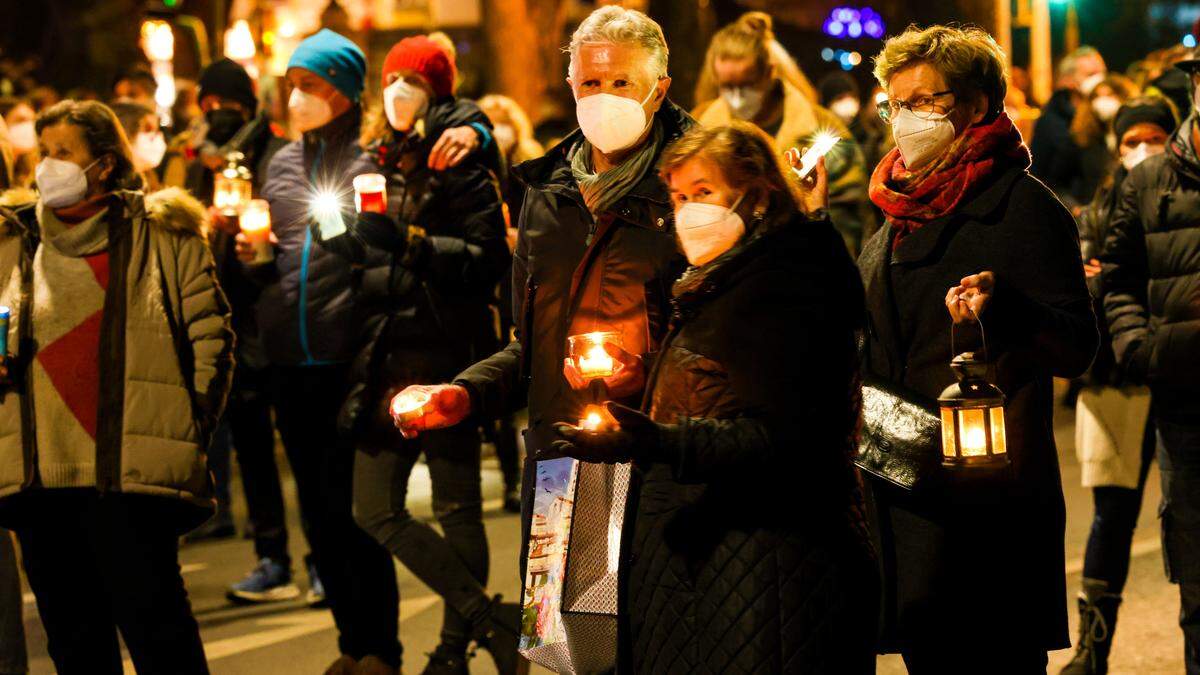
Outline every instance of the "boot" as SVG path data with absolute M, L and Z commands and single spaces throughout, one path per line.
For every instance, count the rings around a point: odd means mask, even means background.
M 421 675 L 468 675 L 469 671 L 467 665 L 466 654 L 440 643 L 433 653 L 428 654 L 429 660 Z
M 514 603 L 501 603 L 501 596 L 497 595 L 493 600 L 488 612 L 472 629 L 472 638 L 478 646 L 487 650 L 493 658 L 499 675 L 524 675 L 528 673 L 530 663 L 517 652 L 520 633 L 521 607 Z
M 1121 595 L 1107 593 L 1108 585 L 1106 581 L 1084 578 L 1082 582 L 1083 590 L 1078 599 L 1080 616 L 1079 635 L 1073 659 L 1060 671 L 1060 675 L 1105 675 L 1108 671 L 1108 661 L 1117 619 L 1118 608 L 1121 602 Z

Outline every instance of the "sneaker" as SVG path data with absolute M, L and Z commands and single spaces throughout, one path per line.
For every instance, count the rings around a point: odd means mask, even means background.
M 236 534 L 236 528 L 231 514 L 227 511 L 219 511 L 215 516 L 196 529 L 184 536 L 185 543 L 195 543 L 203 541 L 233 538 Z
M 324 608 L 328 606 L 325 590 L 310 555 L 306 557 L 305 561 L 310 582 L 310 587 L 306 595 L 306 601 L 310 608 Z
M 232 601 L 242 603 L 260 603 L 275 602 L 294 599 L 300 596 L 300 590 L 292 581 L 291 569 L 282 562 L 268 558 L 264 558 L 259 561 L 258 566 L 247 575 L 245 579 L 231 586 L 227 592 L 227 597 Z

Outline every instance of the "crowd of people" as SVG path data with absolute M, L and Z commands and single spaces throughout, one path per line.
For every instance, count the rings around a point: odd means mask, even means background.
M 543 148 L 525 111 L 506 95 L 460 98 L 453 43 L 438 35 L 404 37 L 386 53 L 378 86 L 368 86 L 366 56 L 353 41 L 326 28 L 302 41 L 286 67 L 286 120 L 273 117 L 254 78 L 229 58 L 207 65 L 163 122 L 150 72 L 136 67 L 117 78 L 107 104 L 81 91 L 63 99 L 25 74 L 4 79 L 0 110 L 0 303 L 8 309 L 0 382 L 0 527 L 0 594 L 0 672 L 26 672 L 17 549 L 59 673 L 121 673 L 120 637 L 139 673 L 208 673 L 205 652 L 178 565 L 180 543 L 233 537 L 231 461 L 237 458 L 255 564 L 227 589 L 232 603 L 271 603 L 299 598 L 281 479 L 294 479 L 305 543 L 306 602 L 332 611 L 338 638 L 328 675 L 398 673 L 402 660 L 394 557 L 445 601 L 440 640 L 422 673 L 463 675 L 475 646 L 487 650 L 500 674 L 523 672 L 521 607 L 491 592 L 481 484 L 482 441 L 494 444 L 505 484 L 504 508 L 521 513 L 522 541 L 528 541 L 537 462 L 558 458 L 634 467 L 621 553 L 616 672 L 874 673 L 877 653 L 900 653 L 910 673 L 1045 673 L 1048 651 L 1070 648 L 1064 549 L 1066 514 L 1054 435 L 1055 378 L 1072 379 L 1077 452 L 1095 502 L 1078 603 L 1080 631 L 1064 675 L 1102 675 L 1106 670 L 1149 465 L 1157 459 L 1163 484 L 1162 527 L 1168 577 L 1180 587 L 1187 673 L 1200 673 L 1200 301 L 1200 59 L 1179 47 L 1156 52 L 1117 74 L 1088 46 L 1062 59 L 1053 96 L 1039 108 L 995 40 L 979 28 L 912 27 L 883 43 L 869 92 L 840 70 L 812 83 L 773 34 L 771 16 L 751 11 L 713 35 L 689 113 L 670 100 L 669 48 L 658 24 L 640 12 L 609 5 L 590 14 L 571 36 L 567 80 L 579 127 Z M 987 379 L 1004 393 L 1000 470 L 941 466 L 943 435 L 902 434 L 909 415 L 935 417 L 958 351 L 987 360 Z M 619 366 L 601 381 L 611 424 L 590 430 L 577 423 L 598 389 L 567 355 L 567 337 L 602 330 L 618 336 L 604 347 Z M 232 171 L 267 205 L 271 228 L 265 243 L 253 240 L 213 187 Z M 408 510 L 408 480 L 420 460 L 429 468 L 436 530 Z M 897 462 L 866 465 L 858 455 L 864 439 L 889 438 Z M 355 206 L 356 177 L 381 174 L 380 207 Z M 400 415 L 395 400 L 427 397 L 422 413 Z M 831 136 L 839 141 L 814 163 L 803 151 Z M 280 476 L 276 432 L 291 468 Z M 528 413 L 519 445 L 517 411 Z

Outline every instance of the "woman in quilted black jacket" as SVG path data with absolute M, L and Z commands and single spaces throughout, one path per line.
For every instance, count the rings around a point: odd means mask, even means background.
M 665 152 L 660 169 L 674 199 L 677 236 L 692 266 L 674 286 L 675 315 L 648 385 L 644 413 L 609 403 L 620 429 L 594 433 L 560 425 L 556 452 L 593 462 L 634 462 L 636 469 L 623 545 L 621 672 L 644 673 L 873 673 L 878 581 L 865 530 L 859 481 L 851 460 L 858 412 L 859 380 L 855 341 L 863 313 L 863 287 L 841 240 L 822 212 L 818 220 L 801 213 L 766 135 L 740 121 L 733 126 L 693 130 Z M 806 193 L 806 207 L 820 201 L 823 185 Z

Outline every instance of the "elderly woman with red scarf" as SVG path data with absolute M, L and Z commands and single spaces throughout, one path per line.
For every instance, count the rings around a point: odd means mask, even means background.
M 864 384 L 929 408 L 955 377 L 949 365 L 954 353 L 980 349 L 984 332 L 994 382 L 1006 395 L 1007 450 L 1012 466 L 988 474 L 940 467 L 940 433 L 908 450 L 927 459 L 913 488 L 898 487 L 886 470 L 865 470 L 885 581 L 885 622 L 881 651 L 902 653 L 910 673 L 1045 673 L 1048 651 L 1069 647 L 1063 548 L 1065 511 L 1052 424 L 1052 377 L 1078 377 L 1090 363 L 1097 348 L 1097 328 L 1081 266 L 1075 223 L 1054 194 L 1029 174 L 1030 152 L 1003 107 L 1006 90 L 1005 56 L 992 38 L 981 30 L 936 26 L 922 30 L 913 28 L 887 41 L 874 70 L 889 99 L 879 112 L 891 126 L 897 145 L 874 170 L 868 193 L 888 222 L 865 246 L 858 263 L 867 289 L 868 327 L 864 347 Z M 869 405 L 864 413 L 865 429 L 888 423 Z

